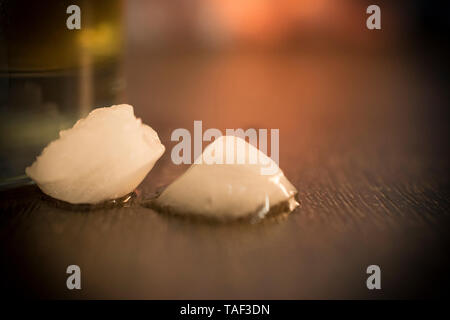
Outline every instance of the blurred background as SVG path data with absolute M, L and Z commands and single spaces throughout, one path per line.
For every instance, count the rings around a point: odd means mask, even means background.
M 306 128 L 319 121 L 318 127 L 327 127 L 337 120 L 352 122 L 355 112 L 383 118 L 384 108 L 403 118 L 420 117 L 431 108 L 446 113 L 446 99 L 433 93 L 436 85 L 448 85 L 442 78 L 447 68 L 448 20 L 445 15 L 448 5 L 418 1 L 380 1 L 382 30 L 366 29 L 367 9 L 371 1 L 344 0 L 339 2 L 328 0 L 263 0 L 229 1 L 216 0 L 48 1 L 44 3 L 0 0 L 0 138 L 0 179 L 5 186 L 23 177 L 24 169 L 47 143 L 56 137 L 59 130 L 69 127 L 93 108 L 126 102 L 135 106 L 137 114 L 162 134 L 165 143 L 173 128 L 190 127 L 193 120 L 203 120 L 206 127 L 229 128 L 245 127 L 280 128 L 286 134 L 302 128 L 301 135 L 309 134 Z M 68 30 L 66 9 L 72 3 L 81 7 L 81 30 Z M 416 107 L 413 116 L 401 106 L 417 103 L 422 98 L 428 102 Z
M 0 179 L 3 190 L 26 182 L 24 170 L 61 128 L 67 128 L 93 108 L 121 103 L 133 104 L 136 115 L 157 131 L 167 151 L 138 190 L 143 197 L 170 183 L 187 168 L 170 162 L 171 132 L 178 128 L 192 129 L 194 120 L 203 120 L 203 128 L 280 128 L 280 166 L 299 191 L 301 206 L 285 223 L 256 227 L 195 225 L 153 214 L 140 206 L 89 214 L 70 213 L 41 200 L 37 188 L 1 193 L 2 224 L 2 267 L 12 275 L 5 286 L 19 296 L 106 298 L 271 298 L 370 298 L 427 297 L 437 295 L 448 266 L 449 187 L 448 126 L 448 66 L 449 2 L 414 1 L 314 0 L 145 0 L 48 1 L 0 0 Z M 74 261 L 81 266 L 86 285 L 81 292 L 68 292 L 64 286 L 66 274 L 62 270 Z M 383 266 L 383 295 L 367 291 L 364 267 L 375 262 Z M 66 7 L 73 3 L 81 7 L 81 30 L 66 29 Z M 381 7 L 381 30 L 366 29 L 367 7 L 373 3 Z

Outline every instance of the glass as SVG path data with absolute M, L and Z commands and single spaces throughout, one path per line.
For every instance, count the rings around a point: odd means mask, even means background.
M 94 107 L 113 105 L 120 101 L 124 85 L 121 75 L 122 41 L 122 0 L 79 1 L 81 24 L 81 30 L 69 30 L 65 24 L 71 13 L 66 12 L 72 1 L 52 0 L 43 2 L 19 0 L 0 1 L 0 189 L 27 181 L 24 170 L 50 141 L 58 137 L 58 131 L 72 126 L 77 119 L 84 116 Z

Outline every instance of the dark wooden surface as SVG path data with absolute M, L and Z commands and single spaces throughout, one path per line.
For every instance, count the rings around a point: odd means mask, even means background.
M 60 207 L 44 197 L 34 185 L 1 192 L 0 236 L 3 294 L 36 297 L 69 298 L 231 299 L 366 298 L 398 298 L 435 296 L 441 294 L 448 271 L 449 190 L 448 179 L 448 84 L 431 60 L 391 53 L 370 56 L 362 53 L 251 53 L 156 55 L 132 52 L 126 61 L 127 96 L 123 101 L 135 105 L 137 115 L 158 131 L 167 151 L 139 188 L 137 197 L 129 207 L 79 211 Z M 181 127 L 192 130 L 193 120 L 203 120 L 203 128 L 280 128 L 280 165 L 288 178 L 298 189 L 301 206 L 291 215 L 257 224 L 214 224 L 190 221 L 160 214 L 140 205 L 141 201 L 172 181 L 185 170 L 186 166 L 176 166 L 170 162 L 170 132 Z M 366 289 L 366 267 L 372 264 L 380 265 L 382 273 L 382 290 L 375 292 Z M 82 271 L 82 291 L 66 290 L 66 266 L 78 264 Z

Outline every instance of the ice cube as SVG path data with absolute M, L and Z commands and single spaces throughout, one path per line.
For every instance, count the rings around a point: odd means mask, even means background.
M 51 197 L 74 204 L 89 203 L 93 204 L 122 197 L 133 191 L 142 181 L 164 152 L 165 148 L 161 143 L 156 132 L 134 116 L 133 106 L 123 104 L 109 107 L 95 109 L 85 118 L 80 120 L 70 129 L 60 132 L 59 138 L 44 148 L 41 154 L 31 166 L 26 168 L 26 174 L 33 179 L 42 191 Z
M 261 218 L 272 212 L 289 212 L 295 209 L 298 205 L 295 197 L 297 190 L 286 178 L 277 164 L 263 153 L 239 137 L 231 136 L 221 136 L 208 146 L 201 156 L 202 160 L 198 159 L 186 172 L 166 188 L 157 199 L 152 202 L 151 206 L 163 211 L 184 215 L 195 215 L 218 219 L 231 219 L 247 217 L 256 217 Z M 267 173 L 267 167 L 275 168 Z M 244 147 L 239 149 L 239 144 Z

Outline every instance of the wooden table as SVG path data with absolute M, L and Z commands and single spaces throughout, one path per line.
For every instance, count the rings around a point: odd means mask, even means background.
M 130 50 L 125 65 L 127 88 L 125 101 L 134 105 L 138 116 L 158 131 L 167 151 L 138 189 L 139 196 L 127 207 L 83 211 L 59 206 L 44 197 L 34 184 L 0 193 L 0 232 L 2 291 L 3 295 L 48 298 L 249 299 L 354 298 L 400 298 L 438 296 L 445 287 L 449 256 L 448 111 L 448 85 L 434 61 L 395 52 L 380 54 L 333 52 L 267 52 L 193 53 L 165 55 Z M 203 128 L 280 128 L 280 166 L 293 184 L 298 188 L 301 207 L 289 216 L 258 223 L 216 224 L 190 221 L 160 214 L 139 204 L 181 174 L 187 167 L 172 164 L 170 133 L 177 128 L 193 129 L 193 120 L 203 120 Z M 72 264 L 80 265 L 82 275 L 82 290 L 66 290 L 66 267 Z M 366 289 L 366 268 L 373 264 L 381 266 L 382 290 Z

